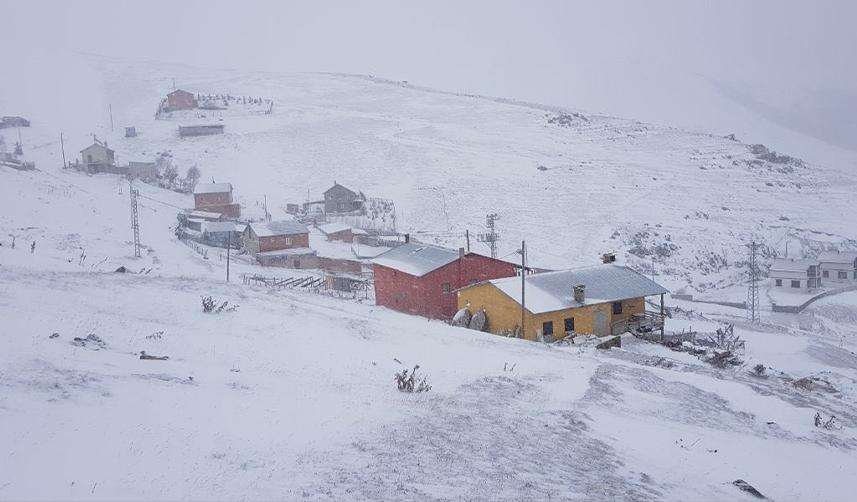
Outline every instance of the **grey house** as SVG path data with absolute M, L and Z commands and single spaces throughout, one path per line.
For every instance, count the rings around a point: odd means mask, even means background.
M 326 213 L 348 213 L 362 210 L 365 202 L 365 197 L 362 192 L 355 192 L 335 182 L 333 186 L 324 192 L 324 207 Z
M 851 251 L 827 251 L 820 254 L 818 259 L 822 273 L 822 277 L 826 281 L 841 283 L 852 283 L 857 282 L 857 252 Z
M 81 160 L 85 171 L 90 172 L 105 172 L 110 170 L 115 164 L 115 153 L 113 149 L 108 148 L 106 143 L 96 141 L 95 143 L 81 151 Z

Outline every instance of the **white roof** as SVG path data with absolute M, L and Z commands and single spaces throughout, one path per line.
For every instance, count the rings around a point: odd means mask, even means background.
M 351 229 L 349 225 L 339 222 L 333 222 L 318 227 L 320 231 L 327 235 L 331 234 L 345 231 Z
M 772 271 L 779 271 L 800 272 L 805 274 L 810 266 L 819 266 L 819 260 L 802 259 L 775 258 L 772 262 L 770 269 Z
M 202 224 L 203 231 L 212 232 L 242 232 L 246 227 L 246 225 L 236 223 L 226 221 L 228 222 L 206 222 Z
M 584 306 L 668 293 L 668 290 L 651 280 L 627 267 L 613 264 L 604 264 L 590 267 L 528 275 L 526 279 L 526 308 L 532 313 L 536 314 Z M 488 281 L 519 304 L 521 303 L 521 280 L 519 276 Z M 579 303 L 574 300 L 573 290 L 576 285 L 585 285 L 584 303 Z
M 214 218 L 218 219 L 222 217 L 221 213 L 212 212 L 199 210 L 192 210 L 188 213 L 189 217 L 206 218 Z
M 303 224 L 294 220 L 281 220 L 283 221 L 252 223 L 248 225 L 258 237 L 269 237 L 281 235 L 291 235 L 308 233 L 308 228 Z
M 351 249 L 353 254 L 358 258 L 373 258 L 377 257 L 391 249 L 389 247 L 375 246 L 368 246 L 370 245 L 356 243 L 351 245 Z
M 200 183 L 202 184 L 197 184 L 194 190 L 194 194 L 219 193 L 227 193 L 231 192 L 233 188 L 231 183 Z
M 362 229 L 358 228 L 352 228 L 351 230 L 353 235 L 368 235 L 368 232 Z
M 299 248 L 293 248 L 278 250 L 269 251 L 257 253 L 257 256 L 269 257 L 274 256 L 280 256 L 303 255 L 315 255 L 316 253 L 313 249 L 305 247 Z
M 418 277 L 425 275 L 458 259 L 459 251 L 428 244 L 418 243 L 406 243 L 378 256 L 372 263 L 390 268 Z
M 819 262 L 847 264 L 853 264 L 856 259 L 857 261 L 857 252 L 853 251 L 846 251 L 842 252 L 832 251 L 825 251 L 820 254 L 818 258 Z

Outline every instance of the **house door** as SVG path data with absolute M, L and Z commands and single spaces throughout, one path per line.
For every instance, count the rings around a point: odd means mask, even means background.
M 594 323 L 593 327 L 596 335 L 599 336 L 605 336 L 609 334 L 607 327 L 607 318 L 606 313 L 602 310 L 596 310 L 594 317 Z

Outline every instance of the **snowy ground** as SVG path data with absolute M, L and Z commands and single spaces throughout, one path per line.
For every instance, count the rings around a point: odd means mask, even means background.
M 748 325 L 741 310 L 723 306 L 672 301 L 684 310 L 668 321 L 668 330 L 712 331 L 729 321 L 747 344 L 742 366 L 720 371 L 690 355 L 627 337 L 622 349 L 551 346 L 490 336 L 356 302 L 291 291 L 270 291 L 225 280 L 225 263 L 215 250 L 206 260 L 173 236 L 176 210 L 191 204 L 189 197 L 139 184 L 143 257 L 132 257 L 128 183 L 113 175 L 88 176 L 60 170 L 58 143 L 46 113 L 21 134 L 40 171 L 20 172 L 0 167 L 0 305 L 4 350 L 0 351 L 0 499 L 196 499 L 753 500 L 730 483 L 743 478 L 773 500 L 851 500 L 857 481 L 857 292 L 821 299 L 799 315 L 764 312 L 761 325 Z M 324 189 L 333 179 L 397 201 L 403 226 L 440 229 L 436 238 L 452 245 L 463 228 L 477 229 L 485 211 L 500 210 L 505 247 L 524 236 L 551 263 L 589 263 L 607 246 L 619 250 L 639 244 L 609 237 L 648 228 L 680 246 L 658 262 L 659 279 L 673 285 L 700 285 L 722 279 L 723 291 L 741 300 L 734 267 L 706 270 L 694 258 L 708 250 L 737 260 L 741 240 L 753 233 L 796 237 L 808 247 L 851 240 L 845 219 L 831 217 L 831 207 L 851 212 L 850 180 L 823 166 L 788 174 L 732 166 L 723 155 L 745 158 L 748 149 L 739 143 L 606 117 L 570 128 L 552 128 L 541 109 L 478 98 L 436 93 L 361 78 L 325 75 L 227 75 L 103 61 L 103 84 L 120 124 L 138 124 L 142 136 L 132 141 L 104 134 L 128 161 L 169 147 L 182 164 L 198 162 L 205 178 L 231 181 L 249 206 L 266 193 L 271 207 Z M 168 77 L 193 90 L 255 94 L 276 99 L 274 116 L 236 117 L 222 137 L 178 140 L 172 122 L 151 119 Z M 418 363 L 434 388 L 425 395 L 398 393 L 392 373 Z M 239 305 L 238 311 L 204 315 L 201 294 Z M 262 270 L 240 255 L 232 265 L 233 277 Z M 65 132 L 74 150 L 86 146 L 86 129 Z M 810 375 L 830 384 L 805 391 L 793 383 Z M 836 416 L 837 429 L 813 426 L 813 415 Z M 171 358 L 166 361 L 139 360 L 140 351 Z M 72 343 L 93 333 L 104 345 Z M 750 375 L 756 363 L 766 366 L 767 379 Z M 657 238 L 640 236 L 640 243 L 663 244 Z M 778 219 L 787 206 L 789 221 Z

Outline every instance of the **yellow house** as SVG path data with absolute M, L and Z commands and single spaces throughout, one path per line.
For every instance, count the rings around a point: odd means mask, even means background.
M 488 331 L 495 334 L 520 335 L 523 323 L 523 339 L 552 341 L 571 334 L 593 334 L 601 336 L 620 333 L 635 329 L 663 329 L 663 295 L 669 292 L 660 285 L 627 267 L 614 264 L 603 264 L 598 266 L 528 275 L 524 278 L 514 277 L 492 280 L 471 285 L 458 290 L 458 309 L 468 309 L 472 313 L 484 309 L 488 320 Z M 646 312 L 645 297 L 660 295 L 660 312 Z

